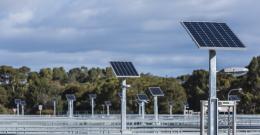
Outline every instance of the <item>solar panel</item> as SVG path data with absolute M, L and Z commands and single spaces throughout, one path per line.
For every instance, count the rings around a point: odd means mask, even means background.
M 229 95 L 229 100 L 234 101 L 240 101 L 240 98 L 236 95 Z
M 15 101 L 15 104 L 20 104 L 21 103 L 21 99 L 15 99 L 14 103 Z
M 96 94 L 89 94 L 89 97 L 90 99 L 93 98 L 95 99 L 97 96 Z
M 26 105 L 26 102 L 25 101 L 21 101 L 20 104 L 22 105 Z
M 66 96 L 67 100 L 71 100 L 75 101 L 76 99 L 75 95 L 73 94 L 66 94 Z
M 114 74 L 115 73 L 116 76 L 120 78 L 121 77 L 139 77 L 139 75 L 137 71 L 132 63 L 133 62 L 124 62 L 114 61 L 109 63 L 111 64 Z
M 104 102 L 106 106 L 111 106 L 112 105 L 111 101 L 106 101 Z
M 139 101 L 146 102 L 148 101 L 148 98 L 146 94 L 137 94 L 137 98 Z
M 149 87 L 149 90 L 153 97 L 154 96 L 164 96 L 164 94 L 160 87 Z
M 244 49 L 245 47 L 244 45 L 239 39 L 232 31 L 227 25 L 226 23 L 208 22 L 182 22 L 183 27 L 185 28 L 194 41 L 198 46 L 199 48 L 210 49 Z

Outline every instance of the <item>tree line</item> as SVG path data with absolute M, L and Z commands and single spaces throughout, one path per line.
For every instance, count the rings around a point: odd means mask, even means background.
M 14 102 L 15 99 L 21 99 L 26 101 L 25 112 L 27 114 L 39 114 L 38 105 L 43 105 L 43 114 L 52 114 L 53 108 L 52 100 L 57 100 L 57 114 L 65 114 L 67 110 L 67 105 L 66 94 L 75 94 L 76 98 L 75 107 L 75 113 L 85 114 L 90 113 L 91 108 L 88 94 L 95 93 L 97 96 L 95 110 L 98 113 L 102 113 L 104 101 L 108 100 L 112 101 L 111 112 L 118 113 L 120 112 L 120 99 L 118 94 L 121 90 L 120 85 L 121 80 L 115 77 L 111 68 L 92 68 L 84 67 L 74 68 L 67 71 L 62 67 L 50 68 L 44 68 L 37 72 L 33 71 L 28 67 L 24 66 L 19 68 L 14 68 L 10 66 L 0 66 L 0 113 L 11 114 L 16 106 Z M 148 90 L 148 87 L 159 86 L 164 92 L 166 96 L 159 98 L 159 113 L 169 113 L 168 101 L 173 101 L 173 113 L 182 113 L 184 103 L 185 104 L 189 104 L 189 108 L 195 111 L 199 111 L 200 100 L 206 100 L 208 95 L 208 72 L 204 70 L 196 70 L 190 75 L 185 75 L 174 78 L 172 77 L 162 77 L 153 75 L 149 73 L 141 73 L 140 78 L 132 78 L 127 80 L 127 83 L 131 84 L 131 88 L 127 89 L 127 107 L 129 113 L 138 113 L 138 105 L 136 101 L 136 94 L 143 93 L 147 94 L 149 97 L 149 102 L 146 106 L 146 113 L 153 113 L 153 100 Z M 217 81 L 218 97 L 222 100 L 226 100 L 227 94 L 230 89 L 243 87 L 243 93 L 234 93 L 239 95 L 241 99 L 238 108 L 239 113 L 259 113 L 260 97 L 260 56 L 253 58 L 247 67 L 249 71 L 245 76 L 239 77 L 233 77 L 232 75 L 218 74 Z

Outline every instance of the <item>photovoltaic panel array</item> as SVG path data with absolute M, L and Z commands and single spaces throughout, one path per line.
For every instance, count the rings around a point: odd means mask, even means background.
M 240 101 L 240 98 L 236 95 L 230 95 L 229 98 L 229 100 L 236 101 Z
M 97 96 L 96 94 L 90 94 L 88 95 L 90 99 L 93 98 L 95 99 Z
M 112 105 L 111 101 L 105 101 L 105 105 L 107 106 L 111 106 Z
M 110 63 L 114 72 L 117 77 L 139 77 L 139 75 L 137 71 L 132 63 L 133 62 L 125 62 L 114 61 L 110 62 Z
M 25 101 L 21 101 L 20 104 L 22 105 L 26 105 L 26 102 Z
M 76 99 L 75 95 L 73 94 L 66 94 L 66 96 L 67 100 L 71 100 L 75 101 Z
M 148 98 L 146 94 L 137 94 L 137 98 L 139 101 L 146 102 L 148 101 Z
M 149 87 L 149 90 L 153 97 L 154 96 L 164 96 L 164 94 L 160 87 Z
M 239 39 L 227 25 L 226 23 L 208 22 L 182 22 L 182 24 L 199 48 L 210 49 L 216 50 L 217 49 L 231 49 L 229 50 L 236 49 L 244 49 L 245 47 L 244 45 Z
M 15 104 L 20 104 L 21 103 L 21 99 L 15 99 Z

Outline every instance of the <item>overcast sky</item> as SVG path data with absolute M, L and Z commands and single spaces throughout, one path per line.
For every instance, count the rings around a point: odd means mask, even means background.
M 44 67 L 57 67 L 62 66 L 68 69 L 75 67 L 85 66 L 90 67 L 104 67 L 109 65 L 108 62 L 112 60 L 129 60 L 134 62 L 139 72 L 149 72 L 156 75 L 178 76 L 178 75 L 191 73 L 195 69 L 208 69 L 208 52 L 205 50 L 199 50 L 179 23 L 183 20 L 200 20 L 226 22 L 247 47 L 247 51 L 217 51 L 218 70 L 225 67 L 242 66 L 247 66 L 252 57 L 260 54 L 260 17 L 259 0 L 0 0 L 0 65 L 7 65 L 18 67 L 25 65 L 36 71 Z

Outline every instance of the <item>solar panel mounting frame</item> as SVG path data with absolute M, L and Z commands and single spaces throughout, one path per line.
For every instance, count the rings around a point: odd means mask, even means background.
M 106 106 L 111 106 L 112 105 L 111 101 L 106 101 L 104 102 Z
M 148 96 L 146 94 L 137 94 L 137 100 L 142 101 L 142 102 L 148 102 L 149 101 Z M 144 96 L 142 97 L 142 96 Z M 144 98 L 143 98 L 144 97 Z
M 23 99 L 20 103 L 22 105 L 26 105 L 26 103 Z
M 117 78 L 136 78 L 140 77 L 139 73 L 137 71 L 132 62 L 126 61 L 111 61 L 109 62 L 112 68 L 113 73 L 115 74 Z M 113 65 L 113 63 L 124 63 L 124 64 L 128 63 L 132 65 L 133 67 L 132 66 L 133 70 L 138 74 L 136 75 L 118 75 L 114 68 L 115 68 Z
M 15 99 L 14 103 L 15 101 L 15 104 L 20 104 L 21 103 L 21 99 Z
M 151 95 L 155 97 L 155 96 L 159 97 L 160 96 L 164 96 L 165 95 L 161 89 L 160 87 L 150 87 L 148 88 L 151 94 Z M 156 89 L 160 91 L 160 94 L 155 94 L 153 91 L 153 89 Z
M 240 41 L 236 34 L 230 29 L 233 33 L 244 46 L 245 47 L 201 47 L 200 45 L 195 38 L 188 28 L 186 26 L 184 23 L 187 22 L 201 22 L 216 23 L 222 23 L 227 24 L 223 22 L 216 22 L 210 21 L 212 22 L 208 21 L 181 21 L 181 25 L 185 28 L 186 31 L 195 43 L 199 49 L 206 50 L 246 50 L 246 47 L 241 40 Z
M 94 98 L 94 99 L 98 96 L 95 94 L 90 94 L 88 95 L 90 99 Z
M 73 101 L 77 100 L 76 99 L 75 95 L 73 94 L 66 94 L 66 97 L 68 101 L 72 100 Z

